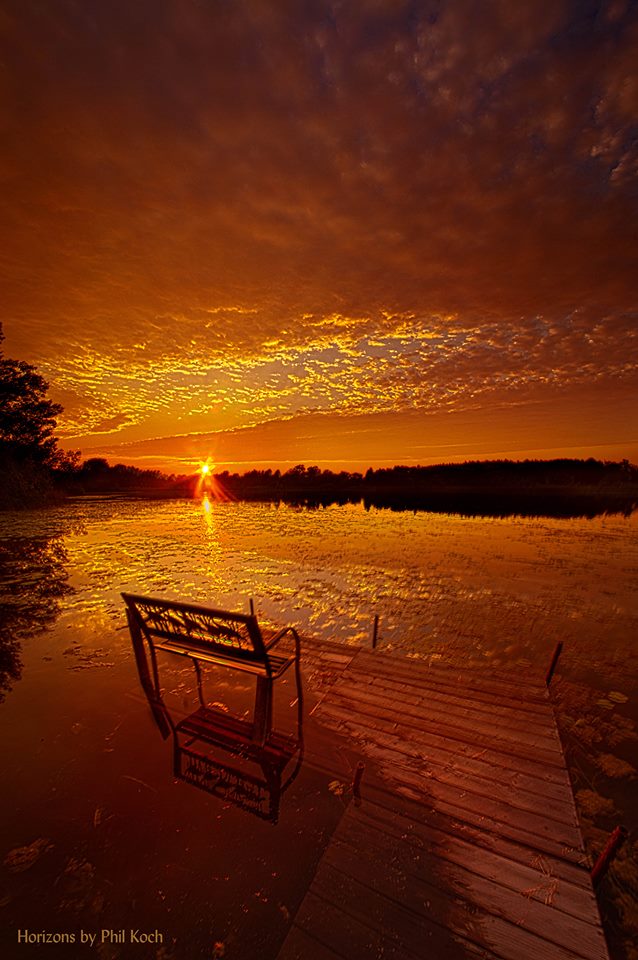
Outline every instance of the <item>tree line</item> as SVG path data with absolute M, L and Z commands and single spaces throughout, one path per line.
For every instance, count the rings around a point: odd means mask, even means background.
M 638 499 L 638 468 L 625 460 L 618 462 L 561 458 L 550 460 L 499 460 L 369 469 L 364 473 L 332 470 L 299 464 L 289 469 L 250 470 L 242 474 L 220 471 L 205 482 L 210 493 L 222 499 L 284 500 L 303 503 L 357 502 L 402 507 L 444 508 L 466 504 L 467 511 L 510 502 L 515 513 L 524 500 L 536 509 L 541 501 L 561 503 L 580 498 L 621 505 L 620 509 L 632 509 Z M 0 351 L 0 506 L 16 506 L 49 500 L 62 495 L 133 493 L 143 496 L 194 496 L 203 489 L 200 475 L 176 476 L 123 464 L 110 465 L 104 458 L 90 458 L 81 463 L 80 451 L 62 451 L 54 434 L 62 407 L 48 398 L 48 384 L 31 363 L 5 358 Z M 4 338 L 0 324 L 0 346 Z

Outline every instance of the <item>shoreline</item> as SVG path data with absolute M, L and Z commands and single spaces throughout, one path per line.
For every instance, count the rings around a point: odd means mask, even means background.
M 638 507 L 638 491 L 633 493 L 586 490 L 536 489 L 504 493 L 460 488 L 452 491 L 434 491 L 426 495 L 349 494 L 343 495 L 305 491 L 266 494 L 258 493 L 233 496 L 216 496 L 212 490 L 204 491 L 198 496 L 183 492 L 142 490 L 108 491 L 98 493 L 72 494 L 50 504 L 125 501 L 207 500 L 221 503 L 236 502 L 284 505 L 314 509 L 346 505 L 363 506 L 365 510 L 376 509 L 396 511 L 446 513 L 468 516 L 521 517 L 586 518 L 609 514 L 630 516 Z

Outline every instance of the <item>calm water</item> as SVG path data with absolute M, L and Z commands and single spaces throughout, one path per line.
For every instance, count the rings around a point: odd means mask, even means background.
M 631 819 L 638 665 L 637 630 L 638 518 L 604 517 L 591 520 L 488 519 L 334 506 L 316 510 L 263 504 L 174 502 L 83 501 L 54 510 L 4 515 L 0 544 L 3 639 L 0 647 L 1 735 L 4 777 L 3 816 L 0 826 L 0 904 L 6 957 L 29 957 L 29 949 L 16 944 L 16 929 L 96 932 L 131 927 L 164 931 L 164 945 L 130 948 L 111 941 L 93 949 L 100 958 L 273 957 L 308 879 L 343 810 L 343 801 L 322 772 L 305 763 L 283 799 L 277 825 L 174 779 L 170 751 L 154 727 L 138 687 L 119 591 L 170 596 L 245 611 L 252 596 L 260 619 L 271 624 L 297 623 L 305 634 L 350 644 L 369 643 L 373 615 L 380 615 L 380 646 L 414 657 L 446 659 L 543 672 L 558 638 L 566 643 L 557 695 L 566 733 L 586 755 L 572 772 L 577 789 L 604 793 L 612 806 L 591 816 L 598 826 Z M 247 684 L 219 676 L 219 709 L 249 710 L 251 695 Z M 193 697 L 189 667 L 168 669 L 167 683 L 177 709 L 188 710 Z M 285 688 L 277 709 L 281 728 L 293 722 L 294 691 Z M 578 739 L 583 718 L 609 732 L 594 746 Z M 613 757 L 620 766 L 605 769 L 600 757 Z

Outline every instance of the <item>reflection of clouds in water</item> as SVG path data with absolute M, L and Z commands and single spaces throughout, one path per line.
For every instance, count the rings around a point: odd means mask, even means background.
M 65 508 L 69 517 L 79 510 L 87 524 L 65 540 L 75 594 L 65 601 L 65 623 L 103 631 L 122 621 L 120 591 L 167 596 L 237 610 L 247 610 L 251 596 L 264 625 L 293 622 L 310 635 L 354 643 L 369 643 L 374 613 L 380 616 L 380 647 L 396 649 L 413 656 L 456 655 L 467 661 L 498 663 L 544 662 L 559 637 L 571 644 L 570 662 L 613 662 L 626 653 L 627 637 L 638 614 L 630 583 L 636 561 L 632 535 L 636 521 L 621 519 L 569 520 L 493 519 L 364 509 L 355 505 L 314 510 L 271 504 L 209 502 L 176 501 L 170 502 L 103 502 Z
M 627 638 L 638 623 L 638 607 L 630 584 L 636 567 L 635 520 L 606 517 L 593 520 L 501 519 L 363 509 L 360 505 L 311 509 L 272 504 L 177 501 L 104 501 L 69 505 L 58 511 L 25 514 L 6 531 L 12 538 L 32 527 L 35 552 L 47 542 L 51 576 L 40 575 L 40 592 L 59 589 L 63 542 L 73 594 L 63 598 L 61 628 L 69 627 L 94 638 L 99 647 L 110 634 L 112 643 L 125 643 L 125 634 L 111 632 L 123 623 L 120 591 L 172 597 L 247 612 L 251 597 L 265 626 L 294 622 L 307 634 L 344 642 L 369 644 L 374 614 L 380 615 L 379 646 L 414 656 L 454 656 L 470 662 L 543 664 L 559 638 L 569 643 L 571 664 L 614 664 L 636 655 L 627 649 Z M 16 600 L 24 629 L 31 630 L 38 619 L 28 613 L 29 571 L 36 563 L 34 554 L 19 577 L 25 601 Z M 57 536 L 46 538 L 45 530 L 55 530 Z

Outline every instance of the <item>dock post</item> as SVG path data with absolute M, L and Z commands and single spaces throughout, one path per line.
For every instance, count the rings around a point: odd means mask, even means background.
M 252 597 L 249 598 L 249 603 L 251 617 L 255 615 L 254 603 Z
M 365 765 L 362 761 L 358 761 L 353 780 L 352 786 L 352 790 L 355 806 L 361 806 L 361 799 L 360 786 L 363 773 L 365 769 Z
M 556 668 L 560 656 L 563 648 L 563 642 L 559 640 L 554 651 L 551 662 L 546 675 L 546 685 L 549 686 Z
M 591 872 L 591 878 L 594 888 L 596 888 L 601 879 L 605 876 L 610 865 L 627 837 L 627 832 L 626 828 L 622 826 L 618 826 L 612 832 L 603 850 L 599 856 Z
M 375 613 L 374 619 L 372 637 L 372 649 L 375 649 L 377 644 L 378 634 L 379 615 Z

